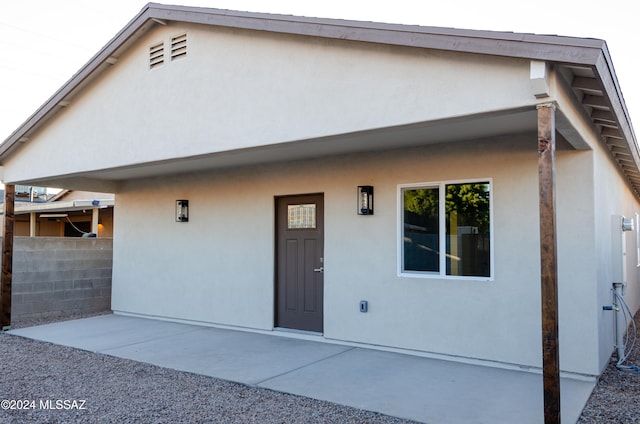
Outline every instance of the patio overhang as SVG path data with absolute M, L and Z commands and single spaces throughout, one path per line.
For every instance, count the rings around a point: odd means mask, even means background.
M 429 145 L 486 139 L 524 133 L 536 134 L 536 107 L 518 109 L 449 119 L 436 122 L 429 122 L 390 127 L 312 139 L 285 142 L 257 147 L 224 151 L 204 155 L 176 158 L 169 160 L 136 164 L 106 169 L 100 169 L 72 174 L 50 176 L 19 182 L 31 185 L 61 187 L 78 190 L 109 192 L 117 192 L 121 183 L 127 180 L 219 170 L 239 167 L 307 160 L 333 156 L 400 149 Z M 575 148 L 587 148 L 573 139 L 573 131 L 567 131 L 567 137 L 560 136 L 560 143 Z M 566 128 L 572 128 L 568 120 L 559 114 L 559 121 L 564 122 Z

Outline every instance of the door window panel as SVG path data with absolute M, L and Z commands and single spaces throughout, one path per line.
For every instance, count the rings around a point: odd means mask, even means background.
M 288 205 L 288 229 L 312 229 L 316 228 L 316 204 L 300 204 L 298 205 Z

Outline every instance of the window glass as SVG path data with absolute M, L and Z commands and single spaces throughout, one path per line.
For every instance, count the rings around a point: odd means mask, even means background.
M 420 273 L 445 276 L 491 277 L 491 241 L 490 204 L 491 198 L 490 181 L 481 182 L 439 183 L 422 187 L 408 187 L 401 190 L 402 213 L 401 272 Z
M 404 234 L 403 238 L 404 248 L 404 271 L 424 271 L 439 272 L 439 188 L 421 188 L 419 189 L 406 189 L 403 194 L 404 204 Z
M 288 205 L 288 229 L 302 229 L 309 228 L 311 229 L 316 228 L 316 204 L 301 204 L 297 205 Z
M 490 228 L 489 224 L 490 212 L 490 196 L 489 183 L 469 183 L 465 184 L 446 184 L 446 265 L 447 275 L 470 276 L 490 276 Z

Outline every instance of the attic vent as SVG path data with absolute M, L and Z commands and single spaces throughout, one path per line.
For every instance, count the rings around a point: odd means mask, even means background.
M 171 61 L 181 58 L 185 57 L 187 54 L 187 34 L 183 34 L 171 38 Z
M 161 42 L 150 47 L 149 52 L 149 63 L 150 69 L 160 66 L 164 63 L 164 44 L 165 43 Z

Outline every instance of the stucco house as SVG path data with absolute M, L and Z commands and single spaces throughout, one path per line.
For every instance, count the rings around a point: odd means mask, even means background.
M 555 119 L 555 151 L 560 363 L 563 374 L 595 379 L 615 350 L 614 312 L 602 308 L 612 304 L 612 283 L 625 281 L 624 297 L 634 312 L 640 305 L 638 230 L 622 231 L 621 221 L 638 220 L 640 179 L 638 146 L 606 44 L 603 40 L 307 18 L 155 4 L 148 5 L 0 146 L 3 182 L 115 193 L 112 311 L 118 313 L 258 331 L 298 331 L 321 340 L 338 340 L 416 352 L 452 360 L 535 370 L 541 369 L 541 269 L 538 169 L 538 109 L 549 108 Z

